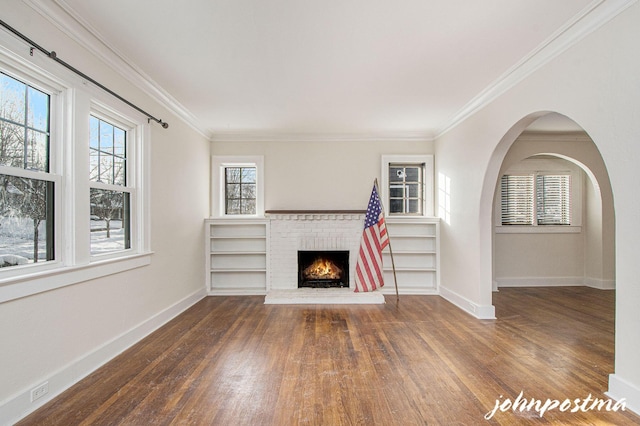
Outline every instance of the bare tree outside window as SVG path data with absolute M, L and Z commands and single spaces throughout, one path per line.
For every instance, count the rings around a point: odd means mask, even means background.
M 5 173 L 0 176 L 0 267 L 10 266 L 53 259 L 53 204 L 54 184 L 45 177 L 49 170 L 49 95 L 0 72 L 0 166 L 4 166 Z M 24 177 L 24 173 L 17 175 L 11 175 L 11 169 L 20 170 L 28 170 L 27 174 L 42 174 L 43 179 Z
M 229 215 L 251 215 L 256 214 L 256 167 L 225 167 L 225 213 Z
M 100 183 L 102 187 L 90 187 L 91 235 L 91 255 L 99 254 L 122 250 L 130 248 L 130 195 L 126 187 L 126 131 L 95 116 L 91 116 L 89 144 L 90 148 L 90 181 Z

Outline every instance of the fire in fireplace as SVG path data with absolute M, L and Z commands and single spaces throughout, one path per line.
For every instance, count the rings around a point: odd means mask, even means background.
M 298 287 L 326 288 L 337 287 L 349 287 L 349 251 L 298 251 Z

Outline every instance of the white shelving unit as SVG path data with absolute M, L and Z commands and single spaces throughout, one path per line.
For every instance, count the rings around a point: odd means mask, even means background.
M 206 219 L 205 223 L 206 247 L 206 280 L 207 290 L 210 295 L 243 294 L 251 294 L 264 295 L 266 291 L 268 272 L 268 259 L 267 252 L 269 233 L 269 221 L 265 219 Z
M 404 217 L 400 218 L 386 217 L 386 223 L 394 258 L 399 291 L 405 294 L 438 294 L 439 290 L 439 218 L 410 218 Z M 390 293 L 395 292 L 395 288 L 392 264 L 389 250 L 387 247 L 383 253 L 384 277 L 385 282 L 384 293 Z

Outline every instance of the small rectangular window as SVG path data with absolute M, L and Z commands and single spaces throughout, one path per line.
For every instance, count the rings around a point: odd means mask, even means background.
M 403 164 L 389 163 L 389 213 L 397 215 L 422 215 L 424 203 L 424 164 Z
M 256 215 L 256 167 L 225 167 L 225 214 L 230 215 Z

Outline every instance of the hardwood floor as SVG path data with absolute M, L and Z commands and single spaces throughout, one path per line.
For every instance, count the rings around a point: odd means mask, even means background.
M 489 421 L 483 417 L 495 407 L 497 400 L 516 399 L 522 390 L 524 399 L 559 400 L 593 397 L 605 399 L 609 373 L 613 372 L 615 292 L 576 287 L 568 288 L 503 289 L 493 297 L 498 320 L 478 321 L 438 296 L 401 296 L 398 305 L 393 297 L 384 305 L 263 305 L 264 297 L 208 297 L 22 421 L 20 425 L 420 425 L 539 424 L 624 425 L 640 424 L 640 418 L 629 411 L 579 410 L 574 413 L 552 409 L 541 418 L 536 410 L 498 410 Z

